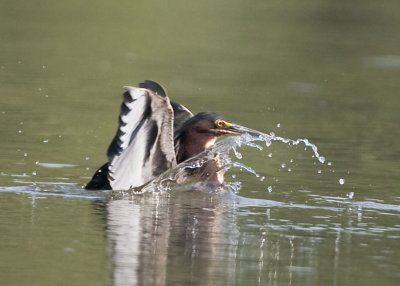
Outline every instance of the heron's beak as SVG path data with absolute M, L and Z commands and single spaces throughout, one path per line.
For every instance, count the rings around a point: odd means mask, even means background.
M 245 133 L 240 129 L 236 128 L 236 125 L 232 124 L 232 125 L 217 129 L 217 133 L 221 134 L 220 135 L 229 136 L 233 136 L 242 135 L 240 134 Z
M 260 133 L 256 131 L 240 125 L 229 123 L 225 121 L 225 122 L 224 126 L 213 130 L 217 136 L 236 136 L 240 135 L 244 133 L 247 133 L 254 136 L 258 136 Z
M 228 135 L 238 135 L 246 133 L 251 135 L 252 136 L 259 136 L 261 133 L 257 131 L 240 125 L 234 124 L 230 125 L 232 126 L 227 127 L 226 131 L 228 132 Z
M 263 133 L 261 133 L 257 131 L 243 126 L 231 123 L 224 120 L 219 119 L 215 121 L 215 126 L 217 126 L 213 129 L 211 129 L 211 132 L 213 132 L 215 136 L 235 136 L 240 135 L 246 133 L 252 136 L 259 136 Z

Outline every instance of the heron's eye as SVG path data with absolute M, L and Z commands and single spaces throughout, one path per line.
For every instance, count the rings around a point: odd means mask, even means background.
M 215 121 L 215 124 L 216 126 L 221 128 L 225 126 L 225 122 L 222 120 L 219 119 Z
M 217 126 L 219 128 L 224 128 L 230 125 L 229 124 L 229 123 L 221 119 L 219 119 L 215 121 L 215 126 Z

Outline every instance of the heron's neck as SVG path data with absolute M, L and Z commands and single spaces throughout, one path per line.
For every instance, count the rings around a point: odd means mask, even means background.
M 202 134 L 200 137 L 197 133 L 188 132 L 183 134 L 175 143 L 176 148 L 175 149 L 176 154 L 177 158 L 177 164 L 197 155 L 213 145 L 215 144 L 216 138 L 215 136 L 206 134 Z

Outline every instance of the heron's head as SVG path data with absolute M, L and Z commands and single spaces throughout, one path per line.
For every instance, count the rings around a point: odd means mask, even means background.
M 179 131 L 177 132 L 178 134 L 190 132 L 195 136 L 204 137 L 202 136 L 211 137 L 215 137 L 231 135 L 239 135 L 243 133 L 236 125 L 224 120 L 221 116 L 214 113 L 208 112 L 201 112 L 192 117 L 184 123 Z
M 194 156 L 203 151 L 214 144 L 217 138 L 221 136 L 230 136 L 239 135 L 243 133 L 236 125 L 225 120 L 220 116 L 216 114 L 208 112 L 203 112 L 197 114 L 186 121 L 176 133 L 175 136 L 175 145 L 178 156 L 178 162 L 185 160 L 190 157 Z

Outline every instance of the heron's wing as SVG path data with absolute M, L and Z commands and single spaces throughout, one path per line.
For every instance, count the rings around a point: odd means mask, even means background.
M 91 180 L 85 187 L 85 189 L 92 190 L 108 190 L 111 188 L 109 183 L 108 176 L 108 163 L 106 163 L 98 169 L 93 176 Z
M 141 186 L 154 178 L 166 170 L 176 165 L 176 158 L 174 149 L 173 128 L 173 109 L 168 98 L 163 90 L 153 91 L 154 85 L 150 90 L 145 83 L 140 84 L 141 88 L 131 87 L 126 87 L 126 91 L 123 95 L 123 101 L 121 108 L 119 119 L 119 127 L 116 135 L 111 143 L 107 152 L 109 162 L 108 171 L 108 176 L 111 188 L 115 190 L 125 190 L 134 187 Z
M 171 102 L 172 107 L 174 112 L 174 134 L 176 133 L 183 124 L 185 122 L 190 118 L 194 116 L 193 115 L 191 111 L 184 106 L 180 104 L 175 102 Z
M 182 125 L 186 120 L 193 116 L 192 112 L 184 106 L 178 103 L 172 101 L 171 103 L 174 113 L 174 131 L 177 131 Z M 159 95 L 163 97 L 168 97 L 166 90 L 158 83 L 154 81 L 150 80 L 145 80 L 145 81 L 139 84 L 139 87 L 148 89 Z
M 144 82 L 140 83 L 139 82 L 139 87 L 142 88 L 148 89 L 152 91 L 162 97 L 168 97 L 167 93 L 163 86 L 156 82 L 151 80 L 145 80 Z

